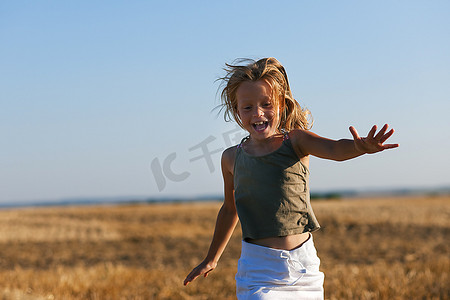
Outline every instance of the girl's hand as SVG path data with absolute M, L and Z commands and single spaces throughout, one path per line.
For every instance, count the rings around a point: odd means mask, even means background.
M 190 282 L 194 280 L 199 276 L 202 275 L 206 278 L 211 271 L 214 270 L 217 264 L 215 263 L 210 263 L 205 260 L 201 263 L 190 272 L 187 276 L 183 283 L 185 286 Z
M 382 151 L 386 149 L 390 149 L 395 148 L 399 146 L 399 144 L 383 144 L 394 133 L 394 129 L 392 129 L 386 133 L 389 124 L 385 124 L 379 132 L 375 135 L 377 128 L 375 124 L 366 137 L 360 138 L 355 128 L 352 125 L 349 129 L 353 136 L 355 148 L 359 151 L 363 153 L 374 153 Z

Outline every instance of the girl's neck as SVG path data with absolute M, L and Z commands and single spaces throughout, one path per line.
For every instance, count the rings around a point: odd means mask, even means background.
M 280 147 L 283 141 L 283 136 L 281 133 L 277 133 L 265 139 L 256 139 L 251 136 L 250 137 L 247 141 L 244 146 L 245 151 L 253 155 L 264 155 L 268 153 L 270 153 L 274 151 Z

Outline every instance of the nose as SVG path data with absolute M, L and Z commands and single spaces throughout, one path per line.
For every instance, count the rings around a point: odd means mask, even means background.
M 262 107 L 258 106 L 257 106 L 254 113 L 255 116 L 260 117 L 258 116 L 263 116 L 264 112 Z

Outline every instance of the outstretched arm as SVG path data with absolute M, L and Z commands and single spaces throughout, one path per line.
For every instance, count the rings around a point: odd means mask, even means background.
M 202 275 L 206 278 L 210 272 L 215 269 L 217 263 L 230 239 L 238 221 L 238 219 L 234 199 L 233 175 L 231 166 L 234 165 L 234 153 L 232 153 L 232 149 L 227 149 L 222 156 L 222 170 L 224 181 L 225 200 L 218 214 L 214 234 L 209 250 L 205 259 L 189 273 L 184 281 L 184 286 Z
M 393 128 L 387 132 L 388 126 L 386 123 L 377 134 L 377 125 L 373 126 L 366 137 L 360 137 L 355 128 L 351 126 L 349 129 L 353 137 L 353 140 L 347 139 L 334 140 L 325 138 L 308 131 L 297 131 L 296 136 L 297 146 L 300 152 L 304 155 L 313 155 L 322 158 L 334 160 L 338 161 L 342 161 L 357 157 L 364 154 L 372 153 L 376 153 L 384 150 L 398 147 L 398 144 L 383 144 L 394 132 Z

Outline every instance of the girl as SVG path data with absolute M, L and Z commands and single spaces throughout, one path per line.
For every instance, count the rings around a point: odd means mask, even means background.
M 309 175 L 309 156 L 313 155 L 321 158 L 342 161 L 368 153 L 374 153 L 399 146 L 396 144 L 383 144 L 395 132 L 385 124 L 378 133 L 374 125 L 365 138 L 361 138 L 353 127 L 349 128 L 354 139 L 331 140 L 310 132 L 309 111 L 301 108 L 292 95 L 284 67 L 275 58 L 265 58 L 255 62 L 251 61 L 245 65 L 227 65 L 227 75 L 222 79 L 225 85 L 221 95 L 226 120 L 233 119 L 250 134 L 239 145 L 226 149 L 223 153 L 221 163 L 224 182 L 225 200 L 218 214 L 214 235 L 206 258 L 190 272 L 184 282 L 184 286 L 201 275 L 205 277 L 214 269 L 230 238 L 239 219 L 241 223 L 243 237 L 241 255 L 236 276 L 236 291 L 238 299 L 323 299 L 323 273 L 319 271 L 320 260 L 317 256 L 311 233 L 321 228 L 310 205 L 308 181 Z

